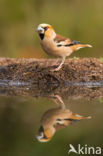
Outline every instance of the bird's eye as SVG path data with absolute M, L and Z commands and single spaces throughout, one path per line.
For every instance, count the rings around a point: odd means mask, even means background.
M 47 29 L 48 31 L 48 27 L 44 27 L 45 32 Z

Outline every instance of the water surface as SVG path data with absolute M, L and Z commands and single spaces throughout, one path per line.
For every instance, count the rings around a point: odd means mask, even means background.
M 83 88 L 78 89 L 74 88 L 70 88 L 62 90 L 51 91 L 46 93 L 41 91 L 37 92 L 29 88 L 16 88 L 11 89 L 6 87 L 6 88 L 1 87 L 0 92 L 0 151 L 0 155 L 17 156 L 48 155 L 50 156 L 55 155 L 64 156 L 68 155 L 69 145 L 72 144 L 76 148 L 78 144 L 92 146 L 94 147 L 99 146 L 103 147 L 103 138 L 102 140 L 103 132 L 103 105 L 102 92 L 102 88 L 87 88 L 83 93 Z M 37 136 L 40 135 L 42 136 L 41 132 L 45 132 L 44 139 L 40 142 Z M 55 132 L 51 133 L 51 129 L 55 128 Z M 84 118 L 89 116 L 89 119 Z

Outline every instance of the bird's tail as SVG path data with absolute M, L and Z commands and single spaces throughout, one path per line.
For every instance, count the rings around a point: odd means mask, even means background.
M 91 119 L 91 116 L 83 116 L 73 113 L 72 115 L 72 119 L 78 120 L 87 119 Z
M 72 48 L 74 51 L 78 50 L 82 48 L 89 47 L 91 48 L 92 46 L 88 44 L 79 44 L 72 46 Z

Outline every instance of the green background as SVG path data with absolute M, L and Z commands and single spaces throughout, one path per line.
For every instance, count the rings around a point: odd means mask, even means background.
M 60 34 L 70 38 L 74 40 L 80 41 L 83 43 L 88 43 L 94 46 L 92 47 L 94 48 L 88 48 L 78 51 L 71 55 L 72 58 L 73 56 L 80 57 L 102 57 L 103 55 L 103 1 L 101 0 L 65 0 L 0 0 L 0 56 L 3 57 L 30 57 L 41 58 L 48 57 L 41 49 L 39 42 L 39 38 L 35 30 L 39 23 L 47 23 L 52 25 L 56 32 Z

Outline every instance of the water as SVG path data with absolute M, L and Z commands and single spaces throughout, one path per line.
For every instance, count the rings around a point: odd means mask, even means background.
M 43 90 L 26 87 L 1 87 L 0 90 L 0 150 L 0 156 L 32 156 L 37 155 L 37 156 L 41 155 L 52 156 L 52 155 L 57 156 L 64 156 L 68 155 L 69 145 L 72 144 L 76 149 L 78 144 L 96 147 L 98 146 L 103 147 L 103 137 L 102 139 L 103 133 L 103 97 L 102 99 L 103 93 L 103 88 L 89 87 L 81 87 L 73 87 Z M 89 117 L 89 119 L 84 119 L 83 120 L 81 116 L 85 117 Z M 75 155 L 73 152 L 71 155 Z M 43 134 L 45 131 L 45 135 Z M 44 137 L 44 139 L 41 138 Z

